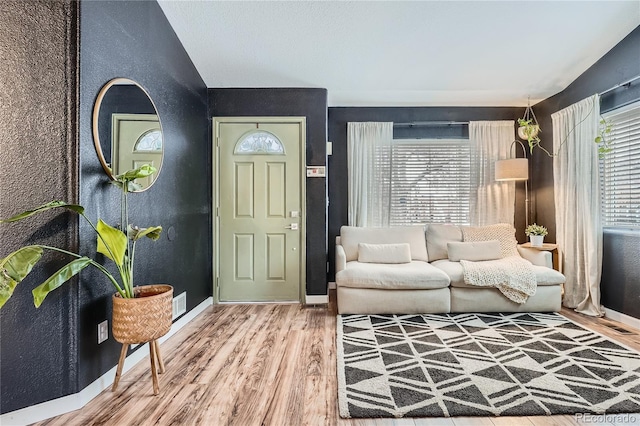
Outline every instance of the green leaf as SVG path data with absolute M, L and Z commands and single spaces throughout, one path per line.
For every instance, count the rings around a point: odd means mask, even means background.
M 6 223 L 18 221 L 23 219 L 34 215 L 41 212 L 60 207 L 69 209 L 79 214 L 84 214 L 84 207 L 78 205 L 70 204 L 66 202 L 62 201 L 52 201 L 34 209 L 23 212 L 7 219 L 1 219 L 0 223 Z
M 40 307 L 46 296 L 52 291 L 59 287 L 81 271 L 92 262 L 88 257 L 83 257 L 71 261 L 56 272 L 43 283 L 37 287 L 32 292 L 36 308 Z
M 123 182 L 127 182 L 132 181 L 138 178 L 141 178 L 149 176 L 157 171 L 157 169 L 150 165 L 146 164 L 136 169 L 130 170 L 117 176 L 116 175 L 116 180 Z
M 103 254 L 115 262 L 120 268 L 124 263 L 125 254 L 127 247 L 127 237 L 122 231 L 110 226 L 100 219 L 99 220 L 96 227 L 99 234 L 97 241 L 97 251 Z
M 129 227 L 128 234 L 132 240 L 136 241 L 141 238 L 145 236 L 155 241 L 159 239 L 162 231 L 162 226 L 157 226 L 145 228 L 140 228 L 134 227 L 130 225 Z
M 35 264 L 39 261 L 42 256 L 43 250 L 40 246 L 25 246 L 10 254 L 0 261 L 0 309 L 12 295 L 15 288 L 30 272 Z
M 601 143 L 602 141 L 602 137 L 598 136 L 595 139 L 595 143 Z

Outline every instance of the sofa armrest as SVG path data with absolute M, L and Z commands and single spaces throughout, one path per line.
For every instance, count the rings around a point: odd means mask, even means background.
M 552 253 L 548 251 L 544 251 L 531 248 L 521 247 L 523 246 L 518 245 L 517 249 L 521 257 L 529 261 L 533 264 L 539 266 L 544 266 L 553 269 Z
M 346 268 L 346 255 L 344 249 L 342 245 L 336 245 L 335 248 L 336 259 L 335 260 L 335 272 L 336 274 Z

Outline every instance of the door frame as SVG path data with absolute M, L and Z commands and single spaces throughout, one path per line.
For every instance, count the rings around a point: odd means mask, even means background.
M 212 256 L 213 272 L 213 294 L 214 304 L 229 303 L 233 304 L 244 303 L 271 303 L 269 302 L 220 302 L 220 287 L 219 283 L 220 269 L 219 255 L 220 251 L 219 242 L 220 231 L 220 179 L 219 175 L 220 167 L 220 149 L 219 142 L 220 124 L 225 123 L 285 123 L 300 124 L 300 147 L 299 151 L 300 179 L 300 204 L 299 252 L 299 302 L 304 303 L 306 292 L 306 164 L 306 116 L 269 116 L 265 117 L 249 116 L 246 117 L 212 117 L 213 124 L 212 141 L 212 189 L 214 193 L 212 199 L 212 208 L 213 224 L 212 228 L 213 250 Z M 285 302 L 272 302 L 276 303 L 287 303 Z

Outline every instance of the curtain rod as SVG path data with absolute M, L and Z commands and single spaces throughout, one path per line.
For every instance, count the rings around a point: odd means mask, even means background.
M 633 82 L 639 79 L 640 79 L 640 75 L 638 75 L 622 83 L 615 85 L 612 87 L 599 93 L 601 96 L 623 86 L 628 85 Z
M 464 125 L 468 125 L 470 122 L 456 121 L 416 121 L 412 122 L 407 122 L 393 123 L 393 127 L 406 127 L 441 126 Z

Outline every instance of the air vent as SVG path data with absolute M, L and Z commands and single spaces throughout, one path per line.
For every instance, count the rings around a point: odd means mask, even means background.
M 173 298 L 173 318 L 174 320 L 185 313 L 186 311 L 186 292 L 184 292 L 179 295 Z
M 628 335 L 634 335 L 638 334 L 636 332 L 619 326 L 619 325 L 612 323 L 604 321 L 603 320 L 602 324 L 607 327 L 621 334 Z

